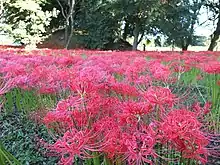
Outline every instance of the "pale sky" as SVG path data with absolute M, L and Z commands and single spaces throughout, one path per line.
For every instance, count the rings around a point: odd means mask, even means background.
M 200 26 L 197 25 L 197 26 L 195 30 L 197 35 L 209 36 L 214 32 L 216 26 L 216 22 L 215 22 L 214 26 L 212 21 L 207 21 L 210 16 L 211 13 L 208 14 L 206 9 L 203 8 L 200 13 L 202 14 L 199 17 L 199 21 L 200 25 L 201 23 L 205 23 Z

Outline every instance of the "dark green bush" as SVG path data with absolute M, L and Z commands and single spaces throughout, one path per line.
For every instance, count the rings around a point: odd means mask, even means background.
M 37 137 L 42 138 L 48 142 L 52 142 L 52 138 L 48 135 L 46 128 L 44 126 L 40 126 L 29 120 L 25 117 L 16 113 L 11 114 L 7 114 L 1 113 L 0 118 L 0 138 L 5 148 L 12 154 L 20 161 L 22 165 L 53 165 L 57 163 L 57 157 L 50 157 L 46 155 L 47 152 L 45 148 L 37 144 Z

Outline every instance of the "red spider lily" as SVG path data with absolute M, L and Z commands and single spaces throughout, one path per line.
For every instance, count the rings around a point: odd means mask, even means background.
M 149 69 L 154 79 L 159 80 L 160 80 L 164 81 L 168 79 L 171 73 L 168 67 L 164 65 L 163 66 L 160 62 L 156 61 L 152 61 L 154 62 L 150 62 L 149 65 Z
M 154 105 L 158 105 L 162 108 L 166 106 L 166 105 L 170 107 L 171 108 L 174 104 L 176 97 L 174 94 L 172 94 L 171 90 L 168 88 L 166 88 L 153 86 L 149 88 L 148 88 L 146 92 L 143 95 L 146 100 L 151 104 Z
M 2 83 L 0 82 L 1 83 L 0 86 L 0 96 L 6 93 L 11 90 L 11 89 L 15 87 L 15 85 L 14 80 L 11 79 L 5 83 L 3 79 L 3 82 Z
M 187 110 L 172 110 L 167 116 L 161 124 L 160 129 L 159 129 L 162 135 L 161 134 L 163 143 L 164 142 L 168 142 L 176 149 L 181 152 L 183 157 L 196 159 L 204 163 L 205 162 L 207 161 L 207 151 L 205 148 L 208 144 L 208 140 L 205 136 L 203 132 L 200 130 L 202 125 L 196 118 L 196 114 Z
M 146 72 L 147 61 L 145 59 L 138 57 L 140 58 L 135 58 L 133 62 L 130 64 L 124 67 L 127 69 L 124 71 L 124 75 L 127 77 L 125 78 L 131 82 L 134 82 L 139 76 L 142 73 Z
M 172 62 L 169 66 L 175 71 L 173 72 L 183 73 L 189 71 L 191 69 L 190 65 L 187 65 L 180 61 L 174 61 L 176 62 Z
M 123 83 L 114 83 L 116 84 L 112 84 L 111 88 L 113 92 L 114 90 L 117 94 L 121 95 L 120 94 L 123 96 L 138 97 L 140 95 L 137 89 L 133 86 Z
M 90 80 L 89 80 L 85 77 L 81 78 L 75 80 L 71 80 L 72 83 L 70 85 L 71 90 L 74 92 L 76 92 L 82 96 L 86 95 L 87 93 L 91 93 L 97 90 L 97 88 L 95 84 L 92 84 L 94 83 Z
M 136 84 L 141 85 L 147 85 L 148 86 L 152 84 L 151 81 L 152 83 L 152 78 L 151 80 L 150 76 L 146 75 L 142 75 L 138 77 L 135 81 Z
M 63 126 L 64 124 L 66 128 L 71 128 L 73 125 L 72 120 L 70 114 L 70 112 L 66 112 L 65 110 L 65 112 L 59 111 L 51 111 L 53 112 L 48 112 L 44 118 L 44 125 L 45 123 L 48 128 L 54 127 L 50 124 L 55 123 L 62 123 Z
M 220 86 L 220 80 L 218 80 L 217 83 L 218 86 Z
M 203 116 L 207 114 L 211 111 L 211 106 L 213 105 L 209 102 L 206 102 L 203 108 L 201 107 L 199 102 L 196 102 L 193 106 L 193 110 L 195 111 L 196 115 L 200 117 L 201 116 Z
M 156 144 L 155 137 L 150 134 L 136 132 L 131 135 L 129 135 L 126 137 L 124 137 L 124 141 L 126 148 L 127 146 L 127 150 L 125 153 L 125 157 L 128 162 L 128 164 L 134 164 L 139 165 L 144 163 L 148 163 L 152 165 L 154 163 L 148 158 L 156 157 L 156 155 L 154 150 L 155 142 Z
M 185 52 L 180 55 L 178 52 L 109 52 L 77 50 L 72 51 L 62 50 L 45 50 L 30 52 L 5 50 L 0 52 L 0 74 L 3 84 L 0 94 L 3 94 L 11 89 L 16 87 L 28 90 L 32 89 L 38 92 L 45 93 L 55 93 L 64 100 L 59 101 L 55 109 L 47 113 L 44 119 L 44 123 L 49 127 L 54 128 L 59 137 L 55 143 L 50 145 L 50 148 L 60 154 L 61 158 L 60 163 L 68 165 L 74 163 L 74 155 L 83 159 L 92 158 L 91 153 L 95 151 L 108 156 L 113 161 L 119 158 L 128 164 L 138 164 L 147 163 L 154 164 L 153 160 L 157 159 L 160 155 L 156 153 L 157 148 L 157 144 L 163 145 L 165 144 L 173 148 L 181 153 L 183 158 L 195 159 L 205 163 L 208 151 L 206 149 L 208 141 L 201 129 L 206 126 L 199 122 L 204 115 L 208 113 L 211 105 L 207 102 L 203 108 L 197 103 L 192 107 L 191 111 L 185 110 L 173 110 L 176 100 L 183 95 L 174 95 L 169 88 L 165 88 L 162 84 L 167 84 L 175 80 L 179 80 L 173 72 L 185 72 L 194 67 L 205 71 L 209 73 L 218 73 L 218 62 L 216 62 L 219 56 L 216 52 L 210 56 L 203 52 L 198 53 L 192 52 Z M 86 54 L 85 59 L 80 54 Z M 162 61 L 168 63 L 162 65 Z M 211 65 L 204 66 L 209 63 L 209 61 Z M 22 53 L 25 55 L 17 55 Z M 148 57 L 149 61 L 145 59 Z
M 127 102 L 124 102 L 122 105 L 122 112 L 118 116 L 120 120 L 121 124 L 130 124 L 134 126 L 137 125 L 140 120 L 142 120 L 142 117 L 145 115 L 150 113 L 152 109 L 152 106 L 149 104 L 145 102 L 138 102 L 131 101 Z
M 118 156 L 122 155 L 122 152 L 125 150 L 122 138 L 122 134 L 120 126 L 118 122 L 112 118 L 108 117 L 106 117 L 98 121 L 94 124 L 94 129 L 100 132 L 102 132 L 103 136 L 104 137 L 101 137 L 106 143 L 101 150 L 103 152 L 111 159 L 113 159 Z
M 65 129 L 73 128 L 77 129 L 80 127 L 80 128 L 87 123 L 87 120 L 85 120 L 86 114 L 85 110 L 81 109 L 84 107 L 80 106 L 82 103 L 80 98 L 78 97 L 69 97 L 68 99 L 59 101 L 59 102 L 55 110 L 48 113 L 47 114 L 44 119 L 44 122 L 49 128 L 52 123 L 61 123 L 62 125 L 63 126 L 67 128 Z
M 93 136 L 91 136 L 91 132 L 89 131 L 78 131 L 74 129 L 71 129 L 64 134 L 62 138 L 58 139 L 50 148 L 60 154 L 62 157 L 60 161 L 60 164 L 65 165 L 72 165 L 74 161 L 74 158 L 76 155 L 81 158 L 89 158 L 93 157 L 89 154 L 89 151 L 95 151 L 95 147 L 91 147 L 89 146 L 89 142 Z
M 15 62 L 16 61 L 11 61 L 13 62 L 8 62 L 4 67 L 3 69 L 2 67 L 1 73 L 6 73 L 5 79 L 6 78 L 14 77 L 20 75 L 24 75 L 26 73 L 25 69 L 26 71 L 25 65 L 20 64 Z
M 136 116 L 137 115 L 141 116 L 149 113 L 150 112 L 152 107 L 147 103 L 143 102 L 135 102 L 129 101 L 131 102 L 125 102 L 123 108 L 123 113 L 132 115 Z
M 220 72 L 220 62 L 218 61 L 212 61 L 208 62 L 207 64 L 207 62 L 203 64 L 200 64 L 201 67 L 205 72 L 213 74 L 216 73 L 214 74 L 219 74 Z

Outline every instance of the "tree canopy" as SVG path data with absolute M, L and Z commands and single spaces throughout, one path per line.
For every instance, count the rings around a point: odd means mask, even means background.
M 54 32 L 63 28 L 63 37 L 59 38 L 65 43 L 64 48 L 70 48 L 73 43 L 73 38 L 87 49 L 108 49 L 108 46 L 115 43 L 120 40 L 125 42 L 132 38 L 132 43 L 133 50 L 137 50 L 138 44 L 148 36 L 156 36 L 155 44 L 161 46 L 159 36 L 164 36 L 166 44 L 176 46 L 186 51 L 189 45 L 194 45 L 199 42 L 204 37 L 195 35 L 195 26 L 200 26 L 199 17 L 202 8 L 206 8 L 212 15 L 214 20 L 219 20 L 219 11 L 220 7 L 219 2 L 215 2 L 208 0 L 122 0 L 42 0 L 2 0 L 0 7 L 1 19 L 1 29 L 11 35 L 15 40 L 27 45 L 35 45 L 43 41 Z M 218 22 L 216 30 L 213 34 L 209 50 L 214 50 L 220 32 L 220 22 Z

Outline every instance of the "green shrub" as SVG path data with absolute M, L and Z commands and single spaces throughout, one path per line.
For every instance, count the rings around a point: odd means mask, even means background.
M 45 148 L 39 145 L 37 145 L 37 139 L 36 137 L 42 138 L 47 141 L 52 141 L 52 139 L 48 134 L 46 128 L 42 126 L 38 126 L 38 125 L 29 120 L 25 117 L 15 113 L 11 113 L 13 114 L 1 114 L 0 117 L 0 133 L 1 131 L 0 138 L 1 140 L 6 149 L 12 154 L 20 161 L 22 165 L 42 165 L 46 164 L 48 165 L 52 165 L 56 164 L 57 160 L 57 157 L 51 157 L 45 156 L 47 152 Z

